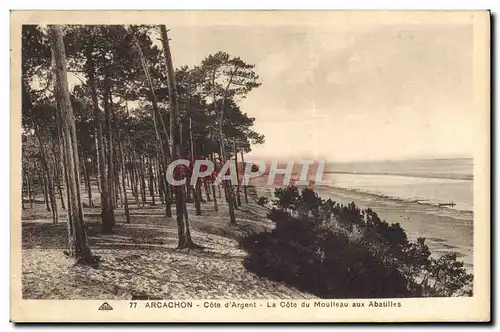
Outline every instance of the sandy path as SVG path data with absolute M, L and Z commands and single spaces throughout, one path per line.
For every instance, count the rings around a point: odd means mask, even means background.
M 24 298 L 35 299 L 238 299 L 289 299 L 316 298 L 312 295 L 299 291 L 280 282 L 259 277 L 245 269 L 243 263 L 246 253 L 239 248 L 237 238 L 247 233 L 258 232 L 272 227 L 273 223 L 265 217 L 268 211 L 252 201 L 236 210 L 237 226 L 229 225 L 227 205 L 219 200 L 219 213 L 214 212 L 210 202 L 202 204 L 203 216 L 195 216 L 191 203 L 189 207 L 192 236 L 196 243 L 204 246 L 204 250 L 174 250 L 177 243 L 177 231 L 174 218 L 165 218 L 163 207 L 132 208 L 131 213 L 131 224 L 124 224 L 123 211 L 117 210 L 117 222 L 111 235 L 100 235 L 99 208 L 86 209 L 89 243 L 94 254 L 103 257 L 98 268 L 76 265 L 62 253 L 67 248 L 67 232 L 63 217 L 57 225 L 51 224 L 49 215 L 41 208 L 30 216 L 26 215 L 23 225 L 22 276 Z

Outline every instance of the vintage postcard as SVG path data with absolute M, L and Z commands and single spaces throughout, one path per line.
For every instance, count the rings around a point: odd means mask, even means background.
M 490 313 L 490 12 L 482 11 L 12 11 L 11 24 L 11 321 L 19 322 L 488 322 Z

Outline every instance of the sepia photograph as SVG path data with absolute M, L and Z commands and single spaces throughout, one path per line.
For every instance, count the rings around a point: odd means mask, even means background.
M 11 12 L 12 147 L 11 286 L 14 321 L 309 321 L 488 321 L 490 316 L 490 193 L 489 12 L 303 12 L 299 11 L 67 12 Z

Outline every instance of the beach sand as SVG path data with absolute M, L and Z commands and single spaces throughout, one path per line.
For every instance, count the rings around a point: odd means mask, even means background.
M 432 253 L 435 257 L 448 253 L 456 253 L 458 260 L 463 261 L 469 273 L 473 273 L 473 212 L 464 212 L 448 208 L 378 196 L 357 191 L 325 186 L 316 186 L 315 191 L 324 199 L 330 198 L 334 201 L 345 204 L 353 202 L 362 209 L 371 208 L 378 214 L 380 218 L 390 223 L 399 223 L 407 233 L 410 241 L 414 241 L 419 237 L 424 237 Z M 272 198 L 275 186 L 270 187 L 265 184 L 265 177 L 252 179 L 251 184 L 255 186 L 257 195 Z

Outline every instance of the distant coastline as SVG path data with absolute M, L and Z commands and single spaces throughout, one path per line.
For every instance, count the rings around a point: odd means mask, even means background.
M 473 175 L 469 174 L 420 174 L 410 173 L 376 172 L 365 172 L 351 171 L 353 172 L 345 171 L 334 171 L 328 170 L 323 172 L 326 174 L 346 174 L 369 175 L 379 175 L 402 176 L 406 177 L 425 178 L 449 179 L 454 180 L 468 180 L 473 181 Z

